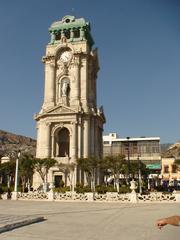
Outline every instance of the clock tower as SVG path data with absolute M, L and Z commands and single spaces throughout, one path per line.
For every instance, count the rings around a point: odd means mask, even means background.
M 44 94 L 44 101 L 41 110 L 35 117 L 37 124 L 37 143 L 36 158 L 53 158 L 62 163 L 76 163 L 77 158 L 86 158 L 90 156 L 102 157 L 103 150 L 102 139 L 103 124 L 105 123 L 105 118 L 102 107 L 98 108 L 97 103 L 96 81 L 99 68 L 98 55 L 97 49 L 92 48 L 94 43 L 90 29 L 90 24 L 82 18 L 77 19 L 73 16 L 65 16 L 59 21 L 52 23 L 49 29 L 51 36 L 50 42 L 46 47 L 46 52 L 42 59 L 45 69 Z M 53 182 L 58 185 L 57 179 L 64 179 L 63 173 L 60 172 L 56 166 L 49 170 L 48 179 L 49 184 Z M 75 178 L 74 183 L 83 181 L 79 170 L 75 169 Z M 34 186 L 38 187 L 40 180 L 35 173 L 34 182 Z

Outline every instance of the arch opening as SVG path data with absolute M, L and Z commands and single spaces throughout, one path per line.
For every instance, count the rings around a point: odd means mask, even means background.
M 56 138 L 57 144 L 57 156 L 60 157 L 69 157 L 70 141 L 70 134 L 68 129 L 67 128 L 63 128 L 59 130 L 56 137 L 57 139 Z

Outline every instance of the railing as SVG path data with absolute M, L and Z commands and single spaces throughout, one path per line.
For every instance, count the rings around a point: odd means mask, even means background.
M 146 195 L 142 195 L 138 194 L 138 201 L 141 202 L 174 202 L 176 201 L 176 197 L 175 194 L 165 194 L 157 192 L 158 193 L 153 193 Z
M 35 192 L 21 193 L 19 191 L 18 196 L 18 200 L 48 200 L 48 194 L 44 192 L 40 191 L 33 191 Z
M 178 198 L 176 193 L 172 193 L 166 194 L 158 192 L 157 193 L 155 192 L 145 195 L 134 193 L 119 194 L 115 192 L 108 192 L 105 194 L 92 193 L 92 192 L 87 193 L 83 193 L 69 192 L 63 193 L 53 192 L 51 191 L 46 193 L 38 191 L 33 192 L 23 193 L 18 193 L 18 199 L 21 200 L 41 200 L 62 201 L 82 201 L 84 202 L 89 201 L 94 202 L 92 201 L 99 202 L 110 202 L 129 203 L 127 202 L 135 203 L 140 202 L 138 203 L 145 202 L 179 202 L 180 194 L 178 194 L 179 198 Z

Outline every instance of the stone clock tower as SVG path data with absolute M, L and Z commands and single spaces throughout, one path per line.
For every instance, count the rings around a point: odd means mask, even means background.
M 99 69 L 98 56 L 97 49 L 91 49 L 94 43 L 90 31 L 90 25 L 82 18 L 77 19 L 73 16 L 66 16 L 60 21 L 54 22 L 49 29 L 51 36 L 50 42 L 46 48 L 46 53 L 42 60 L 45 66 L 44 101 L 41 110 L 35 117 L 37 124 L 37 145 L 36 158 L 53 158 L 63 163 L 67 163 L 76 162 L 76 158 L 86 158 L 90 156 L 102 157 L 102 136 L 103 126 L 105 119 L 102 107 L 97 108 L 97 98 L 96 85 L 97 73 Z M 57 182 L 57 179 L 63 179 L 63 174 L 55 167 L 49 170 L 48 182 Z M 76 168 L 75 183 L 83 180 Z M 40 181 L 36 175 L 33 182 L 36 187 Z

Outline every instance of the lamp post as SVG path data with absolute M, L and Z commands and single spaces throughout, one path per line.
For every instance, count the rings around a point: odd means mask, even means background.
M 21 155 L 21 151 L 19 150 L 17 155 L 16 162 L 15 178 L 14 192 L 13 190 L 12 194 L 12 200 L 17 200 L 18 197 L 17 196 L 18 190 L 17 192 L 18 180 L 18 171 L 19 163 L 19 159 Z
M 129 141 L 130 137 L 127 137 L 128 149 L 128 153 L 127 157 L 128 163 L 128 184 L 130 184 L 130 146 Z
M 138 179 L 139 191 L 140 195 L 142 193 L 142 189 L 141 180 L 141 167 L 140 163 L 141 165 L 140 159 L 139 152 L 138 155 L 138 159 L 137 157 L 138 163 Z

